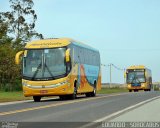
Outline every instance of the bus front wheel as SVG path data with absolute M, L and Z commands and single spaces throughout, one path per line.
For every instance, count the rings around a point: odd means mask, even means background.
M 41 98 L 40 96 L 33 96 L 34 102 L 40 102 Z

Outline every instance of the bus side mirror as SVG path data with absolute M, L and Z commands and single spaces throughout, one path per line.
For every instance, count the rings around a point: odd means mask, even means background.
M 15 58 L 15 62 L 18 66 L 20 63 L 20 59 L 21 55 L 25 52 L 24 51 L 20 51 L 16 54 Z
M 67 49 L 65 55 L 66 62 L 69 62 L 70 60 L 70 49 Z

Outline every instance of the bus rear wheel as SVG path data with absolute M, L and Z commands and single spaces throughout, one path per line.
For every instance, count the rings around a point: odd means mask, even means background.
M 91 93 L 85 93 L 86 97 L 91 97 Z
M 66 96 L 62 95 L 58 97 L 61 99 L 59 100 L 65 100 L 66 98 Z
M 146 89 L 143 91 L 151 91 L 151 89 Z
M 129 92 L 132 92 L 132 90 L 129 90 Z
M 94 88 L 92 92 L 90 94 L 91 97 L 95 97 L 96 95 L 96 80 L 94 83 Z
M 91 97 L 95 97 L 96 95 L 96 88 L 94 88 L 94 89 L 90 94 Z
M 40 96 L 33 96 L 34 102 L 40 102 L 41 98 Z
M 72 94 L 69 96 L 71 100 L 72 98 L 72 100 L 76 99 L 77 95 L 77 89 L 78 88 L 74 87 L 74 91 L 73 94 Z

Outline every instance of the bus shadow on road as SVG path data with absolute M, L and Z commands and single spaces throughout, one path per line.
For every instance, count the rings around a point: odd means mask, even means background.
M 40 102 L 51 102 L 56 101 L 56 102 L 60 101 L 58 102 L 63 101 L 70 101 L 83 99 L 94 98 L 92 97 L 87 97 L 84 95 L 79 95 L 75 98 L 77 99 L 71 99 L 67 97 L 62 99 L 58 97 L 48 97 L 41 100 Z M 96 97 L 98 97 L 97 95 Z M 34 102 L 34 101 L 33 100 L 33 102 Z

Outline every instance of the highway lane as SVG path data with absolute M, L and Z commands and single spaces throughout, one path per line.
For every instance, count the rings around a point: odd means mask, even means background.
M 97 97 L 91 98 L 87 98 L 84 96 L 80 96 L 78 99 L 74 100 L 60 101 L 62 100 L 56 99 L 46 100 L 39 103 L 36 103 L 32 101 L 27 102 L 23 103 L 7 105 L 1 105 L 0 108 L 0 121 L 5 122 L 3 121 L 16 122 L 81 122 L 92 122 L 102 118 L 108 115 L 110 115 L 116 112 L 146 100 L 150 99 L 154 97 L 160 96 L 160 92 L 138 92 L 115 94 L 97 95 Z

